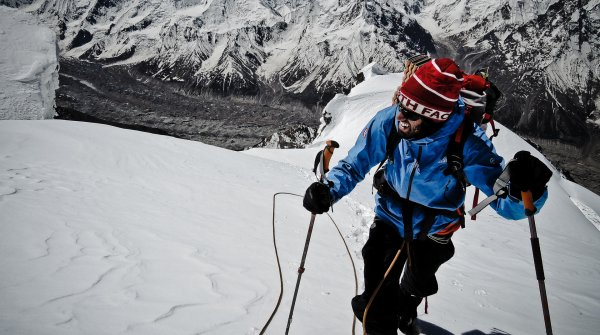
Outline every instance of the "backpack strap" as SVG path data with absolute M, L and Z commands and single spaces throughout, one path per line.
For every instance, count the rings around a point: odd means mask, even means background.
M 390 133 L 387 138 L 386 145 L 386 154 L 383 160 L 379 164 L 376 171 L 379 171 L 386 161 L 389 160 L 393 163 L 394 157 L 394 152 L 401 140 L 401 137 L 397 130 L 395 126 L 395 116 L 392 121 L 392 128 Z
M 392 127 L 390 133 L 387 138 L 386 143 L 386 152 L 385 156 L 382 161 L 378 165 L 373 179 L 372 190 L 373 194 L 373 189 L 377 189 L 381 186 L 381 182 L 380 178 L 383 174 L 384 170 L 381 169 L 384 164 L 388 159 L 393 162 L 393 154 L 401 140 L 401 138 L 395 126 L 395 115 L 392 121 Z
M 495 123 L 491 115 L 486 113 L 485 115 L 490 115 L 489 118 L 489 124 L 491 125 L 493 133 L 489 138 L 490 140 L 497 136 L 498 136 L 500 130 L 495 127 Z
M 474 128 L 474 123 L 466 117 L 456 132 L 451 138 L 446 152 L 448 168 L 443 173 L 447 175 L 451 174 L 455 177 L 462 187 L 463 191 L 466 191 L 466 189 L 470 184 L 468 181 L 464 172 L 463 152 L 465 143 L 469 135 L 473 134 Z
M 479 201 L 478 202 L 480 190 L 479 188 L 476 188 L 474 193 L 472 205 L 472 208 L 474 208 L 478 205 Z M 471 215 L 471 220 L 476 220 L 476 214 L 472 214 L 474 215 Z
M 486 97 L 486 102 L 485 111 L 482 122 L 483 124 L 488 123 L 492 126 L 493 134 L 488 138 L 492 139 L 494 137 L 498 136 L 499 130 L 495 126 L 493 116 L 497 102 L 501 98 L 503 94 L 493 82 L 489 81 L 488 80 L 489 86 L 485 91 Z
M 492 129 L 492 134 L 493 135 L 489 136 L 490 142 L 493 138 L 498 136 L 500 129 L 496 128 L 493 116 L 494 109 L 497 101 L 502 95 L 498 88 L 492 83 L 490 83 L 490 88 L 485 92 L 490 96 L 488 103 L 487 101 L 485 112 L 483 116 L 482 124 L 490 124 Z M 478 205 L 479 201 L 479 195 L 480 191 L 477 187 L 474 192 L 472 208 L 474 208 Z M 476 214 L 471 215 L 471 220 L 476 220 Z
M 409 243 L 413 240 L 413 218 L 415 203 L 409 200 L 400 197 L 401 208 L 402 206 L 402 212 L 404 231 L 404 240 Z
M 394 125 L 393 124 L 392 129 L 392 130 L 388 136 L 386 144 L 386 157 L 383 162 L 387 159 L 393 162 L 394 158 L 394 152 L 398 146 L 401 140 L 401 137 Z

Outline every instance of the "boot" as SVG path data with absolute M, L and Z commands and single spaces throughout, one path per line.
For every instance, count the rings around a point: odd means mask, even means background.
M 404 316 L 403 318 L 402 315 L 399 319 L 398 326 L 399 330 L 404 334 L 409 335 L 417 335 L 421 333 L 421 329 L 418 325 L 416 317 Z
M 397 316 L 383 316 L 376 310 L 370 309 L 368 317 L 368 321 L 366 325 L 367 335 L 397 335 L 397 327 L 393 324 L 395 324 L 394 320 Z M 361 295 L 357 295 L 352 299 L 351 303 L 353 311 L 356 317 L 362 322 L 364 312 L 368 303 L 368 299 L 367 299 Z
M 418 326 L 417 321 L 417 308 L 421 302 L 423 298 L 412 295 L 408 293 L 406 289 L 400 289 L 400 295 L 399 300 L 401 305 L 400 312 L 400 316 L 398 319 L 398 327 L 403 334 L 412 335 L 416 335 L 420 334 L 421 330 Z
M 368 302 L 362 295 L 356 295 L 351 301 L 352 311 L 353 309 L 354 314 L 357 318 L 360 322 L 364 321 L 362 320 L 366 306 Z

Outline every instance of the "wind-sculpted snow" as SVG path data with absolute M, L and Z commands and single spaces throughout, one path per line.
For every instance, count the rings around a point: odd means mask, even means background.
M 1 222 L 0 265 L 3 270 L 0 292 L 0 333 L 113 334 L 185 333 L 252 334 L 266 319 L 278 294 L 277 276 L 273 255 L 270 221 L 272 194 L 281 190 L 299 192 L 310 180 L 295 168 L 198 143 L 93 124 L 62 121 L 40 122 L 1 122 L 0 194 Z M 333 306 L 354 292 L 350 262 L 338 252 L 343 246 L 333 226 L 320 218 L 314 233 L 322 236 L 313 241 L 305 280 L 321 283 L 308 285 L 307 290 L 314 290 L 315 296 L 303 295 L 299 301 L 297 323 L 308 322 L 310 305 Z M 305 223 L 310 217 L 301 206 L 301 199 L 287 198 L 278 203 L 276 221 L 286 283 L 293 281 L 304 242 Z M 335 333 L 337 328 L 349 328 L 353 316 L 348 312 L 339 314 L 331 322 L 305 327 L 315 333 Z M 283 303 L 289 305 L 291 297 L 286 297 Z

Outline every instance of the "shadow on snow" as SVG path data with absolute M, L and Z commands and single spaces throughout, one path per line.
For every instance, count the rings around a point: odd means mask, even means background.
M 427 335 L 454 335 L 453 333 L 432 323 L 419 319 L 419 326 L 421 329 L 421 333 Z M 478 330 L 474 330 L 462 333 L 462 335 L 510 335 L 510 334 L 499 329 L 494 328 L 488 333 Z

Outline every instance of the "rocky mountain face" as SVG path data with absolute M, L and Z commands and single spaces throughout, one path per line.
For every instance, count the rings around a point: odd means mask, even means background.
M 60 38 L 59 44 L 64 56 L 111 64 L 138 64 L 149 75 L 167 81 L 179 81 L 196 90 L 215 90 L 228 94 L 275 94 L 292 95 L 312 102 L 326 102 L 336 92 L 346 89 L 362 66 L 374 61 L 391 69 L 401 69 L 403 58 L 416 52 L 435 52 L 432 36 L 422 28 L 412 16 L 413 6 L 401 1 L 313 0 L 123 0 L 81 0 L 77 1 L 55 0 L 38 0 L 25 7 L 27 11 L 36 13 L 56 27 Z
M 436 38 L 443 49 L 456 56 L 465 69 L 489 68 L 492 78 L 506 95 L 496 114 L 496 118 L 517 131 L 539 137 L 560 139 L 580 145 L 589 142 L 596 133 L 600 114 L 600 63 L 598 55 L 600 51 L 600 2 L 581 0 L 512 0 L 506 1 L 470 0 L 462 1 L 429 2 L 420 15 L 420 20 Z
M 315 129 L 305 125 L 300 125 L 289 128 L 282 132 L 276 132 L 271 136 L 262 140 L 262 141 L 253 147 L 274 148 L 279 149 L 298 148 L 302 147 L 314 139 L 316 134 Z
M 224 97 L 206 92 L 199 95 L 186 94 L 179 83 L 167 82 L 146 76 L 127 66 L 116 66 L 104 67 L 100 64 L 80 61 L 70 58 L 60 58 L 60 85 L 56 95 L 56 111 L 60 119 L 66 119 L 99 123 L 193 140 L 234 150 L 243 150 L 261 143 L 266 146 L 270 142 L 263 140 L 275 134 L 282 134 L 282 136 L 272 136 L 281 143 L 287 140 L 287 145 L 300 147 L 314 137 L 314 131 L 319 125 L 319 112 L 299 105 L 288 105 L 280 103 L 266 102 L 254 98 L 233 96 Z M 288 139 L 296 135 L 296 140 Z M 297 143 L 303 137 L 303 142 Z

